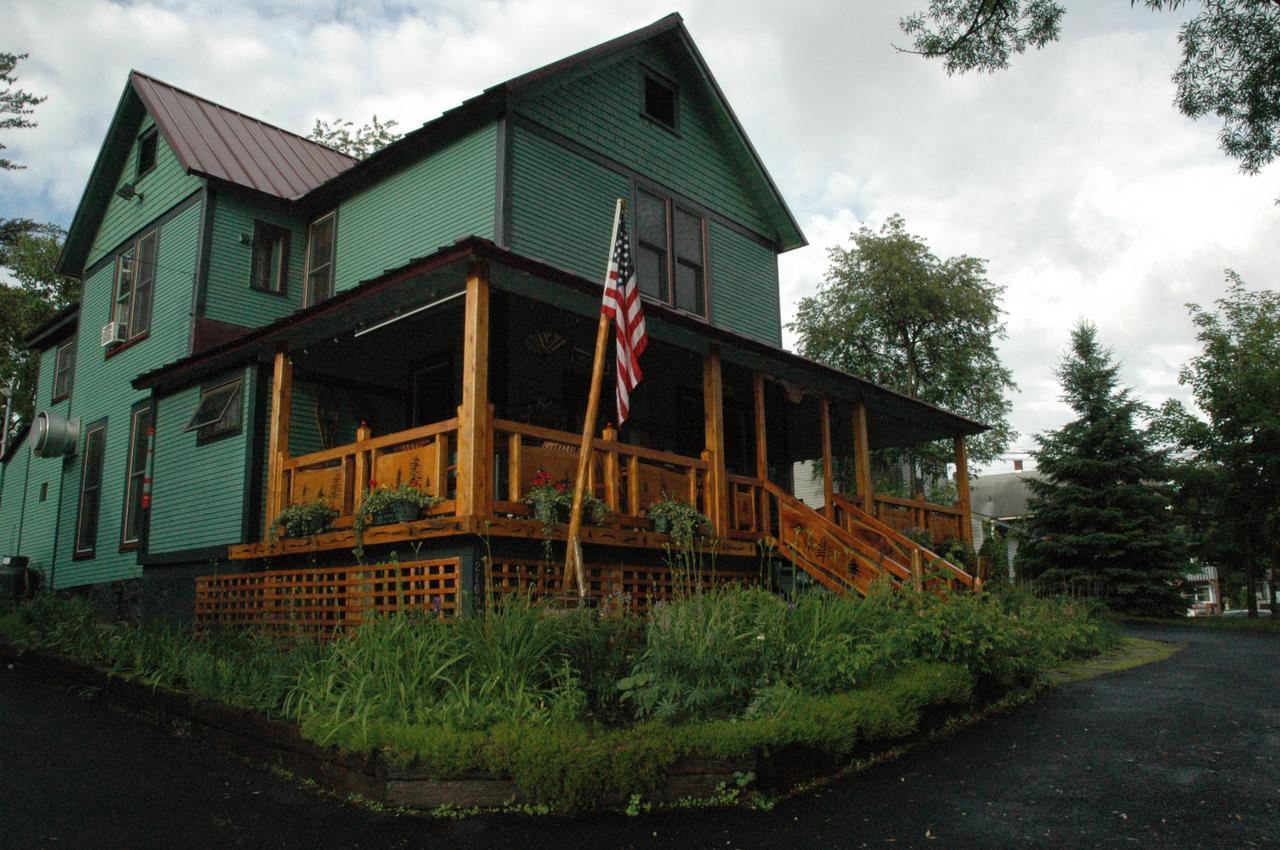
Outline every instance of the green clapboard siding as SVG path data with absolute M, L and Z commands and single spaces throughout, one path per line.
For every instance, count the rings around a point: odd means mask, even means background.
M 418 257 L 425 256 L 468 235 L 493 238 L 496 183 L 496 124 L 489 124 L 476 130 L 342 202 L 338 210 L 335 290 L 344 290 Z
M 577 273 L 587 278 L 603 280 L 616 199 L 630 196 L 630 180 L 527 130 L 516 127 L 513 136 L 511 183 L 512 196 L 510 245 L 516 252 Z
M 238 543 L 241 536 L 241 521 L 246 480 L 246 444 L 249 418 L 252 411 L 251 374 L 245 369 L 242 400 L 242 430 L 199 447 L 196 432 L 183 430 L 199 403 L 201 387 L 192 387 L 160 400 L 158 404 L 149 545 L 149 552 L 158 553 Z
M 303 263 L 306 233 L 305 219 L 262 204 L 254 204 L 235 194 L 220 191 L 216 194 L 211 235 L 210 259 L 204 316 L 212 319 L 249 327 L 256 327 L 278 319 L 298 309 L 301 305 Z M 289 270 L 283 296 L 250 288 L 253 232 L 255 219 L 290 229 Z M 250 244 L 244 244 L 241 237 L 248 237 Z
M 84 267 L 89 268 L 108 253 L 116 250 L 122 241 L 129 238 L 149 222 L 154 220 L 204 184 L 202 179 L 186 173 L 161 133 L 157 143 L 156 166 L 140 179 L 136 179 L 137 143 L 136 137 L 110 196 L 104 218 L 94 239 Z M 114 191 L 125 183 L 135 183 L 135 188 L 142 196 L 142 200 L 135 199 L 126 200 L 117 196 Z M 137 132 L 139 137 L 155 123 L 148 114 L 143 120 Z
M 143 371 L 178 359 L 187 353 L 193 282 L 197 264 L 200 205 L 194 202 L 162 226 L 159 237 L 151 332 L 148 338 L 106 359 L 97 331 L 109 318 L 115 268 L 110 263 L 84 281 L 80 320 L 83 332 L 78 335 L 76 373 L 68 415 L 82 420 L 81 451 L 66 465 L 60 502 L 62 515 L 58 536 L 56 584 L 59 588 L 141 576 L 136 551 L 119 552 L 131 406 L 149 395 L 131 388 L 130 381 Z M 107 419 L 102 503 L 95 557 L 72 562 L 85 426 L 103 419 Z
M 744 183 L 739 166 L 713 116 L 717 111 L 697 71 L 687 59 L 673 59 L 659 44 L 649 43 L 638 54 L 558 85 L 554 80 L 516 101 L 515 108 L 543 125 L 673 189 L 762 234 L 772 235 L 766 218 Z M 678 135 L 642 115 L 642 94 L 646 67 L 675 82 L 678 87 Z
M 11 554 L 22 554 L 22 539 L 21 535 L 24 517 L 24 489 L 28 481 L 27 472 L 31 457 L 29 448 L 30 440 L 25 438 L 21 446 L 15 449 L 11 458 L 4 467 L 3 478 L 3 486 L 0 490 L 0 555 Z
M 729 228 L 712 221 L 709 225 L 709 237 L 712 317 L 715 324 L 779 347 L 782 343 L 780 319 L 779 284 L 776 256 L 773 251 Z

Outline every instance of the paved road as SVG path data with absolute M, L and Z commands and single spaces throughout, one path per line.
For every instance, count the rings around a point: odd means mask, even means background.
M 1134 634 L 1191 644 L 1170 660 L 1056 689 L 1035 703 L 803 798 L 782 803 L 771 812 L 704 811 L 575 819 L 479 818 L 454 822 L 378 813 L 319 797 L 284 780 L 122 713 L 6 671 L 0 672 L 0 847 L 423 847 L 668 848 L 1045 847 L 1235 848 L 1280 846 L 1280 636 L 1139 627 Z

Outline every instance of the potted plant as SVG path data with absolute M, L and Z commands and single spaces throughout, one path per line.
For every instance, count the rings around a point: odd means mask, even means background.
M 273 524 L 273 531 L 279 530 L 283 537 L 302 537 L 318 534 L 326 530 L 337 516 L 339 512 L 322 498 L 318 497 L 312 501 L 291 505 L 282 510 Z
M 417 482 L 412 480 L 397 487 L 379 486 L 372 479 L 369 483 L 369 490 L 364 493 L 355 521 L 358 526 L 380 525 L 398 522 L 408 522 L 418 518 L 424 508 L 434 505 L 438 500 L 421 489 Z
M 549 538 L 556 524 L 568 522 L 573 503 L 573 489 L 565 478 L 555 482 L 546 470 L 539 470 L 532 478 L 522 501 L 532 507 L 535 517 L 542 522 L 544 537 Z M 593 523 L 601 522 L 608 509 L 604 502 L 591 494 L 583 492 L 583 519 Z
M 662 498 L 648 507 L 647 514 L 653 524 L 656 532 L 669 534 L 678 545 L 689 546 L 695 537 L 709 538 L 714 533 L 710 521 L 703 514 L 687 503 L 673 499 L 664 493 Z

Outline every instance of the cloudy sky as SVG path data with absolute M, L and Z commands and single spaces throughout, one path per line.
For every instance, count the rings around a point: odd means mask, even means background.
M 1012 414 L 1020 450 L 1031 445 L 1030 435 L 1067 420 L 1052 371 L 1076 319 L 1089 318 L 1124 363 L 1123 379 L 1152 404 L 1183 393 L 1176 371 L 1196 349 L 1184 302 L 1209 303 L 1222 292 L 1224 268 L 1235 268 L 1252 288 L 1275 288 L 1280 259 L 1280 167 L 1245 177 L 1216 148 L 1217 123 L 1188 121 L 1171 106 L 1177 27 L 1186 14 L 1152 14 L 1122 1 L 1069 2 L 1062 41 L 997 75 L 948 78 L 938 65 L 895 52 L 900 15 L 925 7 L 926 0 L 769 3 L 762 0 L 692 0 L 681 7 L 642 0 L 616 5 L 568 0 L 343 3 L 290 0 L 120 3 L 56 0 L 7 0 L 0 50 L 31 54 L 19 69 L 22 87 L 45 96 L 37 129 L 5 133 L 7 155 L 29 165 L 25 171 L 0 175 L 0 217 L 23 215 L 68 224 L 130 67 L 303 134 L 316 118 L 394 118 L 407 130 L 492 84 L 679 10 L 806 233 L 811 246 L 782 256 L 784 316 L 822 280 L 829 246 L 844 243 L 863 222 L 877 228 L 895 211 L 943 257 L 963 253 L 988 259 L 990 279 L 1004 287 L 1009 333 L 1000 350 L 1020 386 Z

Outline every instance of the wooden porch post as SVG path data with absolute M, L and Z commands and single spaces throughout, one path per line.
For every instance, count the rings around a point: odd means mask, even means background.
M 964 435 L 955 436 L 955 453 L 957 498 L 956 505 L 961 511 L 960 520 L 960 537 L 971 546 L 973 541 L 972 530 L 969 479 L 967 463 L 967 450 Z
M 855 474 L 858 498 L 867 514 L 875 516 L 874 496 L 872 488 L 867 421 L 865 404 L 860 400 L 854 403 L 853 414 L 853 434 L 855 461 Z
M 754 417 L 756 449 L 756 476 L 761 482 L 769 481 L 768 468 L 768 455 L 764 376 L 760 373 L 753 373 Z M 762 487 L 759 496 L 759 530 L 767 537 L 771 530 L 770 508 L 768 491 Z
M 459 409 L 457 464 L 457 512 L 459 516 L 486 516 L 490 509 L 490 456 L 486 451 L 490 432 L 488 388 L 489 366 L 489 288 L 487 263 L 474 260 L 469 267 L 466 285 L 462 371 L 463 377 L 462 402 Z
M 820 399 L 820 433 L 822 454 L 823 474 L 824 514 L 828 520 L 834 520 L 834 489 L 832 449 L 830 419 L 830 400 L 825 396 Z
M 704 379 L 703 384 L 705 449 L 710 453 L 705 505 L 708 518 L 719 536 L 726 536 L 728 531 L 728 499 L 724 452 L 723 392 L 721 360 L 718 351 L 713 350 L 704 357 Z
M 268 476 L 265 524 L 265 530 L 269 531 L 284 506 L 286 495 L 284 491 L 283 472 L 284 462 L 288 459 L 293 369 L 291 360 L 285 352 L 276 352 L 273 367 L 268 453 Z

